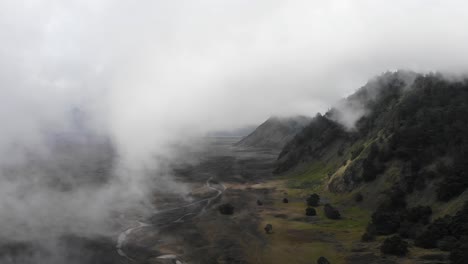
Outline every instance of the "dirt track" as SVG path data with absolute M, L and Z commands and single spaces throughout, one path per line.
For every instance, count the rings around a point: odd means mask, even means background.
M 133 230 L 126 235 L 125 242 L 118 248 L 124 252 L 128 262 L 139 263 L 192 263 L 247 263 L 251 250 L 252 241 L 256 241 L 255 245 L 265 245 L 264 236 L 259 227 L 259 219 L 256 213 L 261 209 L 256 203 L 257 199 L 267 200 L 270 189 L 258 189 L 249 187 L 267 179 L 271 178 L 272 165 L 277 155 L 275 151 L 263 150 L 243 149 L 232 147 L 234 140 L 225 138 L 214 141 L 203 151 L 196 154 L 199 158 L 198 162 L 189 164 L 176 164 L 174 169 L 178 180 L 191 184 L 193 191 L 191 195 L 192 201 L 185 204 L 178 201 L 177 205 L 169 201 L 167 207 L 163 208 L 145 223 L 149 224 Z M 217 209 L 220 204 L 230 202 L 235 208 L 235 215 L 229 216 L 220 214 Z M 168 256 L 162 260 L 161 256 Z

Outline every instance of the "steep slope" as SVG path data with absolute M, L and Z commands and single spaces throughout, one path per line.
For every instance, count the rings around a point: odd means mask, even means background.
M 399 162 L 402 167 L 404 177 L 400 179 L 402 187 L 408 192 L 412 192 L 416 184 L 438 178 L 437 198 L 441 201 L 447 201 L 463 192 L 468 186 L 467 177 L 462 176 L 468 169 L 463 161 L 468 147 L 468 85 L 466 80 L 456 81 L 448 81 L 437 75 L 417 76 L 411 84 L 407 84 L 399 73 L 389 73 L 362 88 L 352 96 L 344 100 L 347 105 L 362 105 L 366 113 L 358 120 L 353 128 L 347 128 L 339 121 L 344 111 L 351 111 L 347 109 L 334 108 L 323 116 L 317 115 L 310 124 L 294 137 L 285 147 L 279 157 L 277 172 L 283 172 L 302 163 L 309 161 L 319 160 L 327 162 L 326 157 L 333 157 L 337 169 L 346 167 L 342 177 L 332 177 L 329 182 L 329 189 L 336 192 L 351 191 L 361 184 L 372 181 L 386 170 L 392 163 Z
M 288 142 L 310 122 L 310 118 L 302 116 L 298 116 L 294 117 L 272 117 L 267 120 L 258 127 L 250 134 L 235 145 L 246 147 L 260 147 L 276 149 L 281 148 Z
M 468 226 L 449 217 L 438 219 L 446 214 L 467 215 L 463 205 L 468 199 L 468 165 L 466 161 L 468 152 L 468 83 L 467 79 L 449 80 L 437 74 L 422 75 L 408 72 L 395 72 L 384 74 L 374 79 L 324 115 L 318 115 L 284 147 L 278 158 L 276 173 L 285 175 L 291 192 L 302 194 L 313 191 L 332 198 L 343 206 L 356 206 L 372 212 L 367 230 L 362 230 L 364 241 L 373 241 L 375 236 L 397 234 L 420 247 L 426 248 L 437 247 L 443 250 L 451 250 L 452 263 L 460 263 L 464 236 L 468 236 Z M 352 197 L 362 197 L 354 202 Z M 430 243 L 421 242 L 429 239 Z

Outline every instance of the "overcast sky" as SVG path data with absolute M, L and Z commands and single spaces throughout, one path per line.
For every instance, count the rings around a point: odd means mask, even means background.
M 432 71 L 466 72 L 468 65 L 468 5 L 463 1 L 343 1 L 241 1 L 110 1 L 35 1 L 5 0 L 0 5 L 0 96 L 8 102 L 1 104 L 2 121 L 9 122 L 13 119 L 24 118 L 28 121 L 20 126 L 31 126 L 28 119 L 57 120 L 62 110 L 72 103 L 89 110 L 104 129 L 109 129 L 124 137 L 156 129 L 167 130 L 201 130 L 224 128 L 260 122 L 271 115 L 308 114 L 326 110 L 333 103 L 361 86 L 371 77 L 384 71 L 403 68 L 419 71 Z
M 468 5 L 466 1 L 402 0 L 391 1 L 329 0 L 325 1 L 225 0 L 182 1 L 128 0 L 69 0 L 5 0 L 0 2 L 0 122 L 4 124 L 0 141 L 0 152 L 14 140 L 32 145 L 40 143 L 40 132 L 47 129 L 62 130 L 67 128 L 70 109 L 77 107 L 87 112 L 89 121 L 94 129 L 110 135 L 121 151 L 137 161 L 147 156 L 149 151 L 169 142 L 200 135 L 210 130 L 224 130 L 250 124 L 259 124 L 272 115 L 313 114 L 323 112 L 340 99 L 365 84 L 368 79 L 387 70 L 404 69 L 419 71 L 440 71 L 459 74 L 468 71 Z
M 2 125 L 0 143 L 1 164 L 22 160 L 9 150 L 12 145 L 20 143 L 35 151 L 43 147 L 43 131 L 65 131 L 70 129 L 70 109 L 79 108 L 86 112 L 88 124 L 94 131 L 111 136 L 125 165 L 138 169 L 154 154 L 164 154 L 164 145 L 200 135 L 210 130 L 228 129 L 250 124 L 259 124 L 272 115 L 313 114 L 323 112 L 340 99 L 365 84 L 368 79 L 387 70 L 405 69 L 423 72 L 440 71 L 455 74 L 465 74 L 468 69 L 468 5 L 467 1 L 401 0 L 348 0 L 295 1 L 251 0 L 158 1 L 154 0 L 68 0 L 1 0 L 0 5 L 0 121 Z M 0 195 L 0 215 L 10 215 L 11 205 L 15 203 Z M 51 196 L 42 192 L 37 195 L 50 207 Z M 53 196 L 64 208 L 68 208 L 67 198 Z M 89 192 L 83 192 L 81 203 L 90 204 Z M 25 182 L 12 181 L 12 186 L 24 187 Z M 139 182 L 137 173 L 126 180 Z M 0 173 L 1 180 L 13 180 Z M 22 212 L 30 212 L 28 206 Z

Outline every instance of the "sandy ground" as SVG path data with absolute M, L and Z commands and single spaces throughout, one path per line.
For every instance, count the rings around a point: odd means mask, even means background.
M 223 139 L 204 152 L 198 153 L 199 161 L 194 163 L 186 164 L 176 164 L 175 172 L 178 180 L 190 184 L 192 191 L 190 195 L 190 202 L 182 202 L 174 197 L 165 197 L 165 207 L 145 222 L 145 226 L 139 227 L 128 233 L 121 247 L 129 263 L 250 263 L 253 241 L 257 247 L 266 246 L 265 235 L 260 227 L 259 211 L 264 210 L 256 204 L 257 200 L 268 201 L 271 188 L 260 188 L 254 187 L 270 179 L 273 164 L 277 156 L 277 152 L 266 150 L 233 148 L 233 139 Z M 218 205 L 228 202 L 234 206 L 235 213 L 231 215 L 222 215 L 218 210 Z

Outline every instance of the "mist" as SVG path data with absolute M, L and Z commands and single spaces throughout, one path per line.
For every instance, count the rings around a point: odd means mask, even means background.
M 155 190 L 184 194 L 188 189 L 171 176 L 166 161 L 179 159 L 173 144 L 190 145 L 211 131 L 235 129 L 246 125 L 259 124 L 272 115 L 313 115 L 322 112 L 366 83 L 368 79 L 387 70 L 404 69 L 425 73 L 435 71 L 450 74 L 465 74 L 468 69 L 468 31 L 464 28 L 468 23 L 467 4 L 461 1 L 271 1 L 18 1 L 7 0 L 0 3 L 0 121 L 3 125 L 0 140 L 0 210 L 1 238 L 14 237 L 19 240 L 36 239 L 68 233 L 87 235 L 114 235 L 115 229 L 108 219 L 131 208 L 143 215 L 157 209 L 149 202 L 149 194 Z M 343 123 L 350 127 L 365 110 L 356 105 L 356 110 L 343 117 Z M 100 172 L 87 174 L 77 164 L 93 164 Z

